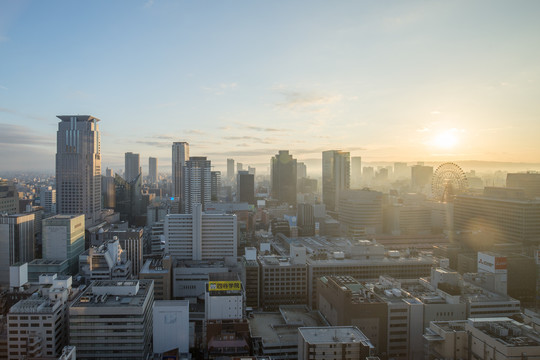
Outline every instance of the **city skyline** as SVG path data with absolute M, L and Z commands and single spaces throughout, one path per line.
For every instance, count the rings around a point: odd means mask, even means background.
M 363 1 L 334 3 L 317 2 L 206 4 L 165 1 L 75 3 L 7 2 L 0 5 L 0 54 L 4 66 L 0 67 L 0 149 L 4 155 L 0 167 L 4 171 L 54 169 L 58 114 L 91 114 L 101 120 L 103 168 L 122 169 L 126 151 L 158 159 L 161 172 L 170 172 L 172 142 L 189 142 L 193 156 L 205 156 L 224 173 L 227 157 L 266 170 L 270 165 L 270 158 L 280 150 L 288 150 L 298 161 L 307 162 L 310 174 L 309 160 L 321 159 L 321 151 L 339 149 L 363 158 L 363 162 L 416 161 L 437 162 L 469 160 L 538 163 L 540 152 L 535 136 L 540 129 L 538 99 L 540 88 L 539 41 L 540 25 L 536 20 L 540 2 L 522 1 L 519 6 L 503 1 L 416 2 L 381 4 Z

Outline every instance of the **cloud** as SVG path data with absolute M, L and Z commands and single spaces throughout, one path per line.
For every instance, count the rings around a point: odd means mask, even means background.
M 7 124 L 0 124 L 0 144 L 2 145 L 11 144 L 9 145 L 32 146 L 53 146 L 56 144 L 56 140 L 54 136 L 47 135 L 41 135 L 35 132 L 31 129 L 23 126 Z
M 150 146 L 161 147 L 170 147 L 173 145 L 169 142 L 150 141 L 141 140 L 137 140 L 136 143 Z
M 228 140 L 246 140 L 258 143 L 269 144 L 273 144 L 277 142 L 276 139 L 270 138 L 263 138 L 252 136 L 224 136 L 223 139 Z
M 262 127 L 245 123 L 239 122 L 237 121 L 233 123 L 238 126 L 237 127 L 244 129 L 248 129 L 257 131 L 266 132 L 281 132 L 286 131 L 283 129 L 267 127 Z
M 0 112 L 3 112 L 21 116 L 29 119 L 41 121 L 44 120 L 48 120 L 44 117 L 30 114 L 22 113 L 14 109 L 0 107 Z
M 189 130 L 184 130 L 184 133 L 188 134 L 201 135 L 205 135 L 206 133 L 200 130 L 195 129 L 191 129 Z
M 8 90 L 8 88 L 7 87 L 0 84 L 0 89 Z
M 293 111 L 314 112 L 322 112 L 327 110 L 328 106 L 339 102 L 343 99 L 342 95 L 338 94 L 331 95 L 308 91 L 286 90 L 281 86 L 276 89 L 285 100 L 276 104 L 276 107 L 283 108 Z
M 430 132 L 430 129 L 426 127 L 423 128 L 415 130 L 418 132 Z
M 153 0 L 147 0 L 143 6 L 145 8 L 149 8 L 153 6 L 155 1 Z

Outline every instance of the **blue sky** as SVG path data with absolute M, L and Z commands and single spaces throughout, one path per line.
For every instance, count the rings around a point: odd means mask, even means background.
M 266 172 L 270 157 L 280 149 L 288 149 L 300 160 L 318 159 L 325 149 L 344 149 L 369 161 L 440 161 L 465 159 L 525 162 L 539 162 L 540 148 L 537 138 L 540 131 L 540 2 L 536 1 L 206 1 L 0 1 L 0 152 L 0 170 L 54 170 L 56 114 L 89 114 L 101 119 L 103 167 L 123 168 L 124 152 L 139 152 L 146 168 L 148 156 L 159 157 L 160 171 L 170 171 L 171 142 L 189 141 L 192 155 L 207 155 L 218 170 L 223 168 L 228 156 Z

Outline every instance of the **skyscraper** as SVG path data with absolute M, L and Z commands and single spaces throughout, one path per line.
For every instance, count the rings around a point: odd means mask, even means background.
M 355 157 L 351 157 L 351 183 L 355 186 L 360 186 L 362 174 L 362 159 L 359 155 Z
M 157 170 L 158 164 L 158 159 L 153 157 L 149 157 L 149 179 L 151 184 L 156 184 L 158 179 L 157 173 L 158 174 Z
M 322 175 L 323 201 L 329 211 L 335 211 L 339 201 L 339 192 L 350 188 L 350 153 L 339 150 L 330 150 L 322 152 Z
M 4 213 L 11 214 L 19 212 L 19 202 L 18 193 L 16 187 L 12 182 L 5 179 L 0 179 L 0 213 Z
M 186 162 L 183 170 L 184 186 L 182 206 L 183 213 L 191 213 L 193 205 L 197 204 L 201 204 L 203 209 L 205 209 L 206 204 L 211 201 L 211 162 L 205 157 L 191 157 Z
M 173 188 L 172 195 L 178 199 L 182 199 L 183 195 L 183 168 L 189 158 L 189 144 L 186 142 L 174 142 L 172 146 L 172 182 Z
M 88 115 L 66 115 L 57 116 L 60 120 L 57 136 L 56 172 L 57 208 L 58 214 L 85 214 L 86 223 L 91 225 L 99 220 L 101 208 L 101 167 L 100 136 L 98 123 L 99 119 Z
M 249 204 L 255 205 L 255 195 L 254 180 L 254 176 L 247 171 L 240 171 L 237 176 L 237 196 L 238 202 L 246 202 Z
M 221 187 L 221 172 L 219 171 L 211 171 L 211 201 L 218 201 L 218 199 Z
M 280 201 L 280 202 L 287 203 L 291 205 L 296 205 L 297 166 L 297 160 L 290 155 L 288 150 L 280 150 L 278 154 L 271 159 L 271 178 L 272 182 L 271 193 L 271 197 Z
M 125 155 L 125 172 L 124 177 L 127 182 L 132 182 L 138 175 L 142 173 L 140 165 L 140 155 L 128 151 Z
M 234 159 L 227 159 L 227 179 L 230 181 L 234 180 L 235 172 L 234 163 Z
M 0 249 L 2 249 L 0 252 L 0 285 L 8 285 L 10 277 L 9 272 L 9 267 L 14 264 L 20 262 L 31 262 L 34 258 L 34 248 L 35 244 L 34 227 L 35 214 L 15 214 L 13 215 L 0 215 Z

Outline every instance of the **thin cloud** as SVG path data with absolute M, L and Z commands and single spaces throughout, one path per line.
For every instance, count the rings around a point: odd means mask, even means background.
M 143 6 L 145 8 L 149 8 L 153 6 L 155 2 L 154 0 L 148 0 L 148 2 L 147 0 Z
M 56 144 L 56 140 L 54 136 L 49 136 L 41 135 L 35 132 L 31 129 L 23 126 L 7 124 L 0 124 L 0 144 L 12 144 L 28 146 L 39 146 L 43 145 L 48 146 L 52 146 Z
M 30 114 L 22 113 L 14 109 L 0 107 L 0 112 L 3 112 L 21 116 L 32 120 L 36 120 L 40 121 L 45 120 L 47 119 L 44 117 Z
M 313 92 L 302 91 L 286 90 L 279 88 L 278 92 L 281 94 L 284 99 L 283 101 L 276 104 L 277 107 L 287 109 L 292 111 L 313 112 L 323 112 L 328 110 L 328 106 L 332 105 L 341 101 L 343 97 L 340 94 L 330 95 Z
M 195 129 L 191 129 L 189 130 L 185 130 L 184 133 L 188 134 L 201 135 L 205 135 L 206 133 L 200 130 Z
M 208 86 L 201 86 L 201 89 L 207 92 L 213 93 L 215 95 L 221 95 L 225 93 L 225 91 L 233 90 L 237 88 L 239 83 L 235 82 L 230 82 L 232 83 L 221 83 L 216 85 Z
M 284 129 L 274 128 L 268 127 L 264 127 L 243 123 L 238 121 L 234 123 L 240 128 L 244 129 L 248 129 L 263 132 L 282 132 L 286 130 Z
M 137 140 L 136 143 L 145 145 L 158 147 L 162 147 L 166 148 L 171 146 L 172 144 L 169 142 L 150 141 L 141 140 Z

